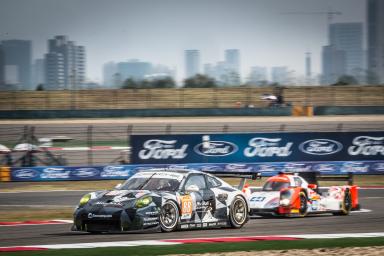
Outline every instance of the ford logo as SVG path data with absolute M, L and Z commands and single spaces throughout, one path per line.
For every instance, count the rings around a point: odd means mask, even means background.
M 97 169 L 93 168 L 80 168 L 73 171 L 73 175 L 79 177 L 91 177 L 96 176 L 100 173 L 99 172 Z
M 324 172 L 322 173 L 329 172 L 333 172 L 337 171 L 337 166 L 333 164 L 322 163 L 314 165 L 313 169 L 315 170 L 313 171 Z
M 234 153 L 238 151 L 238 147 L 234 144 L 230 142 L 222 141 L 210 141 L 207 146 L 207 147 L 202 146 L 206 144 L 202 143 L 199 144 L 194 147 L 194 151 L 199 154 L 205 156 L 226 156 Z
M 343 147 L 341 143 L 337 141 L 326 139 L 312 139 L 314 140 L 309 140 L 302 143 L 299 146 L 300 151 L 301 151 L 308 154 L 315 155 L 325 155 L 334 154 L 342 150 Z
M 19 169 L 21 170 L 17 170 L 14 172 L 14 176 L 21 179 L 30 179 L 34 178 L 38 176 L 38 171 L 31 169 Z
M 223 170 L 223 168 L 219 166 L 213 165 L 209 165 L 205 166 L 201 166 L 201 169 L 199 169 L 203 172 L 222 172 Z
M 376 171 L 380 172 L 384 172 L 384 163 L 375 163 L 373 166 L 373 170 Z
M 252 172 L 254 167 L 243 164 L 227 164 L 225 167 L 225 171 L 232 172 L 230 171 L 237 172 Z

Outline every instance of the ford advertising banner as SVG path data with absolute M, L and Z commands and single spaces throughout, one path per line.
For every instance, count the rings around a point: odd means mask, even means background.
M 197 163 L 246 163 L 285 162 L 352 161 L 372 161 L 384 159 L 384 132 L 309 132 L 305 133 L 264 133 L 242 134 L 202 134 L 180 135 L 131 135 L 132 152 L 130 161 L 135 164 L 174 164 Z
M 384 160 L 382 161 L 351 161 L 321 162 L 280 162 L 272 163 L 268 162 L 258 163 L 200 163 L 177 165 L 168 164 L 150 165 L 115 165 L 101 166 L 59 167 L 29 167 L 11 168 L 11 181 L 50 181 L 89 180 L 115 180 L 120 179 L 125 180 L 138 171 L 147 170 L 153 168 L 184 169 L 193 169 L 212 173 L 219 172 L 240 173 L 244 172 L 247 173 L 252 172 L 259 173 L 263 176 L 271 176 L 275 175 L 280 171 L 300 172 L 317 171 L 323 174 L 331 174 L 329 175 L 350 173 L 357 174 L 384 174 Z

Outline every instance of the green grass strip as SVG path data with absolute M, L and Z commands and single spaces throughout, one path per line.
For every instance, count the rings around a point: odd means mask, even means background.
M 191 254 L 240 251 L 282 250 L 297 249 L 331 248 L 334 247 L 356 247 L 379 246 L 384 246 L 384 237 L 374 237 L 372 238 L 348 238 L 326 239 L 307 239 L 291 241 L 263 241 L 245 242 L 223 243 L 209 243 L 155 246 L 116 247 L 83 249 L 64 249 L 41 251 L 15 252 L 9 253 L 0 253 L 1 256 L 6 255 L 23 256 L 21 255 L 36 256 L 54 256 L 65 255 L 78 256 L 82 255 L 93 256 L 100 256 L 111 255 L 115 256 L 124 255 L 157 255 L 180 254 Z

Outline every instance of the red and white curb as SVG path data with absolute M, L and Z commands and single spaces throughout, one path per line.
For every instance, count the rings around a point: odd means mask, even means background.
M 34 221 L 26 221 L 8 222 L 0 222 L 0 227 L 3 226 L 8 226 L 6 227 L 13 226 L 21 226 L 40 225 L 49 225 L 66 224 L 73 223 L 73 221 L 71 220 L 38 220 Z
M 376 233 L 354 233 L 332 234 L 314 234 L 292 235 L 270 236 L 255 236 L 233 237 L 196 238 L 184 239 L 151 240 L 129 241 L 104 242 L 90 243 L 59 244 L 47 245 L 16 246 L 10 247 L 0 247 L 0 252 L 23 251 L 58 249 L 76 249 L 89 248 L 112 247 L 130 247 L 135 246 L 168 245 L 174 245 L 192 243 L 210 243 L 233 242 L 265 241 L 270 241 L 275 240 L 279 241 L 307 239 L 322 238 L 326 239 L 343 238 L 353 238 L 376 237 L 384 237 L 384 232 L 380 232 Z

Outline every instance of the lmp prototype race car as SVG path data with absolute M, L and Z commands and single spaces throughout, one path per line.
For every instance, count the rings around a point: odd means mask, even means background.
M 335 215 L 348 215 L 352 209 L 359 209 L 357 186 L 333 186 L 323 193 L 319 192 L 318 184 L 309 184 L 304 178 L 297 175 L 291 174 L 279 173 L 281 174 L 268 178 L 261 191 L 255 192 L 249 196 L 250 200 L 251 215 L 259 215 L 263 216 L 270 215 L 276 216 L 303 217 L 308 214 L 323 213 L 331 213 Z
M 150 169 L 145 171 L 141 171 L 133 175 L 124 183 L 113 190 L 92 192 L 83 196 L 74 213 L 74 220 L 73 231 L 84 231 L 93 233 L 108 232 L 119 232 L 143 230 L 150 230 L 168 232 L 181 229 L 229 227 L 238 228 L 242 227 L 249 219 L 249 206 L 245 194 L 241 191 L 234 188 L 222 180 L 209 174 L 191 170 Z

